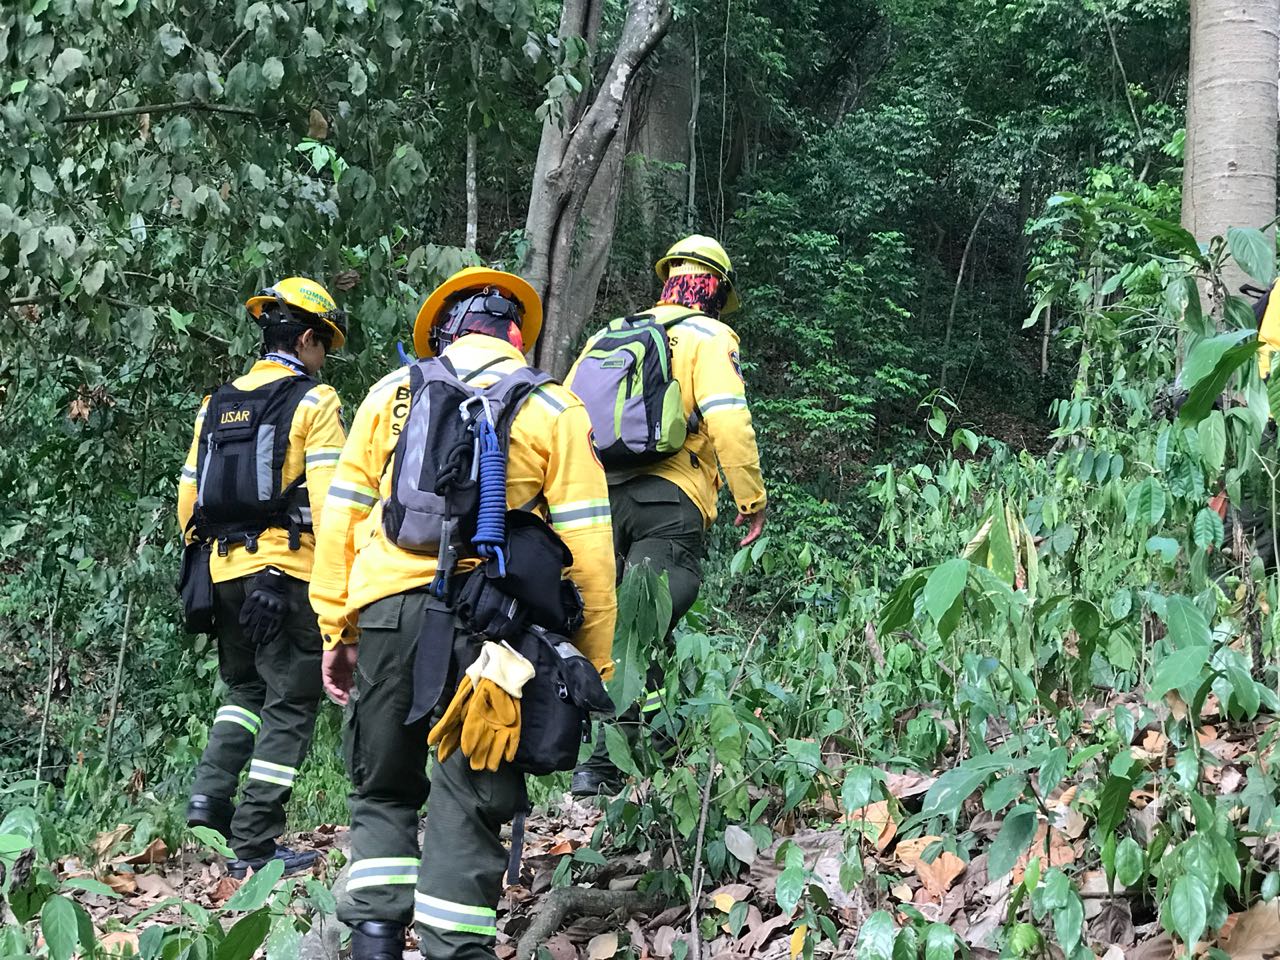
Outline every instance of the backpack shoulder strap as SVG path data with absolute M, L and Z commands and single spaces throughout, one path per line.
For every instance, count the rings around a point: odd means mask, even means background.
M 706 316 L 698 311 L 689 311 L 689 312 L 677 315 L 667 320 L 656 321 L 668 331 L 673 327 L 687 320 L 697 317 Z

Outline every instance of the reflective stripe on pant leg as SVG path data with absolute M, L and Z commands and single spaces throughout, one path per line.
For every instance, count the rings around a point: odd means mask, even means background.
M 256 714 L 242 707 L 234 705 L 225 705 L 220 707 L 215 715 L 214 724 L 223 723 L 237 724 L 247 730 L 252 735 L 256 737 L 261 727 L 261 718 Z
M 649 713 L 661 709 L 666 693 L 666 688 L 664 687 L 659 689 L 648 692 L 642 704 L 641 709 L 642 713 Z
M 413 885 L 417 883 L 420 864 L 419 857 L 382 857 L 353 861 L 349 872 L 347 890 L 386 885 Z
M 427 895 L 415 890 L 415 922 L 446 931 L 467 933 L 496 938 L 497 933 L 495 909 L 458 903 Z
M 251 762 L 248 778 L 291 788 L 298 772 L 296 768 L 282 764 L 278 764 L 254 758 Z

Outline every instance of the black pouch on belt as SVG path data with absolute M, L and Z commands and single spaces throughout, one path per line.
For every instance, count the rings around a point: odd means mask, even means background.
M 190 634 L 212 634 L 214 630 L 214 593 L 210 570 L 211 543 L 197 541 L 187 544 L 184 549 L 179 578 L 176 587 L 183 606 L 183 626 Z
M 505 574 L 492 558 L 468 575 L 457 596 L 457 610 L 464 623 L 476 633 L 494 640 L 514 641 L 530 622 L 559 634 L 572 635 L 582 624 L 583 604 L 575 583 L 563 577 L 563 570 L 574 562 L 571 552 L 551 527 L 539 515 L 523 510 L 508 510 L 506 518 Z
M 521 701 L 521 733 L 514 764 L 526 773 L 537 776 L 573 769 L 577 762 L 580 746 L 588 736 L 590 714 L 613 715 L 614 709 L 598 671 L 568 640 L 534 625 L 527 629 L 512 646 L 534 665 L 535 676 L 523 687 Z

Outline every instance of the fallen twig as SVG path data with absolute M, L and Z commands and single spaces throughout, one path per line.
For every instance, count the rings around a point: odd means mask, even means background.
M 632 913 L 653 911 L 666 907 L 667 899 L 658 892 L 618 891 L 579 887 L 562 887 L 551 892 L 536 912 L 530 925 L 518 942 L 515 960 L 532 960 L 538 949 L 562 924 L 569 914 L 607 915 L 620 910 Z

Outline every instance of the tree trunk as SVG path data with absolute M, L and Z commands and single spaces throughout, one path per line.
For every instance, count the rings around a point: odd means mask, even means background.
M 558 377 L 567 371 L 574 342 L 586 318 L 572 313 L 575 250 L 585 206 L 634 93 L 637 74 L 670 28 L 673 14 L 668 0 L 630 0 L 616 51 L 604 78 L 589 103 L 584 95 L 576 104 L 567 95 L 562 102 L 563 123 L 547 118 L 535 167 L 525 234 L 527 249 L 522 273 L 541 295 L 546 319 L 534 359 L 537 364 Z M 598 34 L 604 0 L 565 0 L 560 26 L 560 37 L 584 37 L 590 45 Z
M 1261 226 L 1276 218 L 1277 109 L 1280 92 L 1280 0 L 1191 0 L 1191 47 L 1186 134 L 1184 153 L 1183 225 L 1203 244 L 1233 226 Z M 1247 278 L 1233 262 L 1223 271 L 1226 290 L 1234 293 Z
M 478 226 L 477 150 L 477 137 L 475 131 L 469 131 L 467 135 L 466 148 L 466 195 L 467 211 L 464 246 L 468 252 L 474 253 L 476 249 Z

